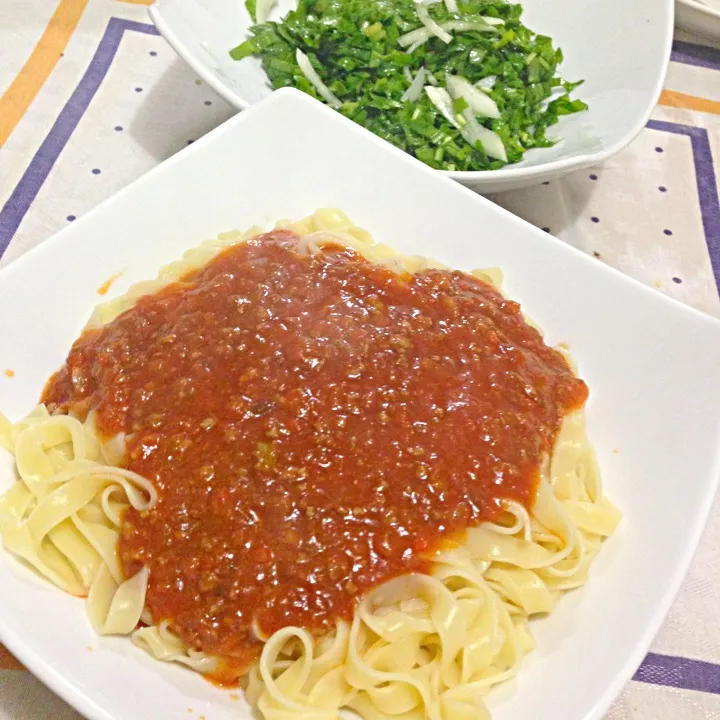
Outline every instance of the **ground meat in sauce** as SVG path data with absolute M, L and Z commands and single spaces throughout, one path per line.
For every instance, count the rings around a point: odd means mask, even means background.
M 429 569 L 424 554 L 471 525 L 497 517 L 502 497 L 532 505 L 542 453 L 550 450 L 563 415 L 585 403 L 587 388 L 522 318 L 519 306 L 479 279 L 459 272 L 431 270 L 401 277 L 339 246 L 328 246 L 316 257 L 296 253 L 297 238 L 287 231 L 277 231 L 229 249 L 204 268 L 163 291 L 147 297 L 103 329 L 86 333 L 76 342 L 64 367 L 50 380 L 42 398 L 52 410 L 96 411 L 102 434 L 128 433 L 129 468 L 151 479 L 160 491 L 157 506 L 145 513 L 127 511 L 119 547 L 122 566 L 128 577 L 145 565 L 151 570 L 147 602 L 155 622 L 165 618 L 188 645 L 228 658 L 238 669 L 257 656 L 261 646 L 256 637 L 292 624 L 323 632 L 339 618 L 350 618 L 357 599 L 370 588 L 401 573 Z

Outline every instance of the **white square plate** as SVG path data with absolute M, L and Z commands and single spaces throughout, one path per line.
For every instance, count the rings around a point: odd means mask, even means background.
M 492 171 L 451 172 L 446 174 L 479 192 L 488 193 L 536 184 L 603 161 L 623 149 L 645 125 L 660 96 L 669 59 L 673 32 L 673 0 L 604 0 L 600 2 L 580 2 L 576 0 L 525 0 L 523 20 L 533 30 L 551 37 L 563 51 L 565 59 L 559 71 L 566 80 L 586 80 L 574 94 L 589 103 L 589 111 L 565 117 L 550 131 L 564 139 L 552 148 L 529 151 L 521 163 Z M 250 58 L 236 63 L 229 58 L 228 51 L 248 37 L 248 29 L 253 23 L 241 0 L 157 0 L 148 12 L 157 28 L 176 51 L 216 92 L 238 109 L 247 108 L 269 95 L 272 89 L 258 59 Z M 279 0 L 269 19 L 277 20 L 298 4 L 296 0 Z
M 625 277 L 446 179 L 300 92 L 285 89 L 201 139 L 0 273 L 0 367 L 17 371 L 13 380 L 0 376 L 0 407 L 14 419 L 32 408 L 46 379 L 60 364 L 98 300 L 97 290 L 113 273 L 123 272 L 111 291 L 119 295 L 134 281 L 153 277 L 160 265 L 180 257 L 185 249 L 221 231 L 306 215 L 322 205 L 343 208 L 355 222 L 401 251 L 429 255 L 462 269 L 498 265 L 505 271 L 505 288 L 545 330 L 549 343 L 568 342 L 592 393 L 587 416 L 609 495 L 626 515 L 621 527 L 598 556 L 587 587 L 564 598 L 551 617 L 532 623 L 538 643 L 515 682 L 489 696 L 495 720 L 587 720 L 600 717 L 639 663 L 667 609 L 687 567 L 713 498 L 719 469 L 720 389 L 720 324 Z M 123 638 L 97 639 L 78 599 L 67 597 L 0 552 L 0 638 L 42 680 L 93 720 L 155 720 L 204 717 L 208 720 L 248 720 L 246 705 L 182 668 L 155 662 Z M 0 490 L 12 483 L 8 457 L 0 467 Z

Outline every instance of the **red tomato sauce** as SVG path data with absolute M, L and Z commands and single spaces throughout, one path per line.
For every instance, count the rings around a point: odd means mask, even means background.
M 523 319 L 519 306 L 479 279 L 457 271 L 431 270 L 400 276 L 337 244 L 314 256 L 297 253 L 297 237 L 287 231 L 275 231 L 225 251 L 206 266 L 156 294 L 147 296 L 104 328 L 86 332 L 73 347 L 63 368 L 49 381 L 42 398 L 51 411 L 97 412 L 98 429 L 106 436 L 127 433 L 127 467 L 152 480 L 159 492 L 158 504 L 147 512 L 127 511 L 118 550 L 127 577 L 146 565 L 151 571 L 146 601 L 155 622 L 165 619 L 187 645 L 223 657 L 237 673 L 260 653 L 260 637 L 292 624 L 322 634 L 340 618 L 350 619 L 357 600 L 372 587 L 402 573 L 430 570 L 427 554 L 470 526 L 498 517 L 504 498 L 532 506 L 542 456 L 551 450 L 564 415 L 586 402 L 587 387 Z

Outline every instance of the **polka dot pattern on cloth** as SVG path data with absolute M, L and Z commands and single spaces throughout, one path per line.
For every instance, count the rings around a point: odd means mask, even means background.
M 672 128 L 685 127 L 672 120 L 657 120 L 657 127 L 650 126 L 641 133 L 631 149 L 600 165 L 577 171 L 557 180 L 518 192 L 499 193 L 494 199 L 502 206 L 532 223 L 539 229 L 574 245 L 601 262 L 620 269 L 631 267 L 636 277 L 647 285 L 684 302 L 695 296 L 695 307 L 720 316 L 717 297 L 713 297 L 713 268 L 704 245 L 704 217 L 698 204 L 696 169 L 697 142 L 688 144 L 687 134 L 663 129 L 665 122 Z M 638 174 L 628 174 L 623 157 L 628 157 L 640 167 Z M 691 273 L 702 274 L 708 281 L 708 291 L 698 291 L 699 284 Z M 690 181 L 677 174 L 679 168 L 689 173 Z

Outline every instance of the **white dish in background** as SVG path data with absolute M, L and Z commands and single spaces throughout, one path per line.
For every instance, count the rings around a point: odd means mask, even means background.
M 720 323 L 639 284 L 543 232 L 435 172 L 297 90 L 283 90 L 210 133 L 0 272 L 0 367 L 15 369 L 14 379 L 0 378 L 0 408 L 15 419 L 32 408 L 47 377 L 60 365 L 98 300 L 97 288 L 118 271 L 123 273 L 110 292 L 117 296 L 139 279 L 154 278 L 159 267 L 221 231 L 305 216 L 319 206 L 342 207 L 354 221 L 400 251 L 423 254 L 463 269 L 500 265 L 505 275 L 505 289 L 545 331 L 549 343 L 567 342 L 592 393 L 587 413 L 590 433 L 604 476 L 607 494 L 624 513 L 623 523 L 595 560 L 587 586 L 566 596 L 552 616 L 530 623 L 539 646 L 526 660 L 516 680 L 489 695 L 494 720 L 572 720 L 598 720 L 635 670 L 661 622 L 689 564 L 716 490 L 720 457 Z M 97 638 L 87 620 L 82 601 L 63 594 L 0 551 L 0 639 L 43 681 L 92 720 L 161 720 L 203 715 L 209 720 L 250 720 L 248 706 L 181 667 L 156 662 L 124 638 Z M 13 482 L 10 458 L 0 457 L 0 492 Z
M 521 163 L 493 171 L 449 172 L 449 176 L 479 192 L 490 193 L 536 184 L 603 161 L 623 149 L 645 125 L 660 96 L 670 54 L 673 29 L 673 0 L 605 0 L 601 2 L 577 2 L 573 0 L 525 0 L 524 20 L 529 27 L 552 38 L 563 49 L 565 60 L 561 67 L 562 76 L 569 80 L 585 79 L 585 83 L 574 94 L 589 103 L 590 111 L 564 117 L 552 132 L 561 135 L 564 141 L 552 148 L 529 151 Z M 148 11 L 157 28 L 182 58 L 215 90 L 235 108 L 245 109 L 270 94 L 271 90 L 259 60 L 252 58 L 235 63 L 227 53 L 247 37 L 247 29 L 252 23 L 242 0 L 157 0 Z M 278 19 L 296 4 L 296 0 L 280 0 L 269 19 Z
M 720 0 L 706 0 L 702 2 L 698 0 L 676 0 L 676 22 L 678 26 L 703 36 L 720 40 Z

